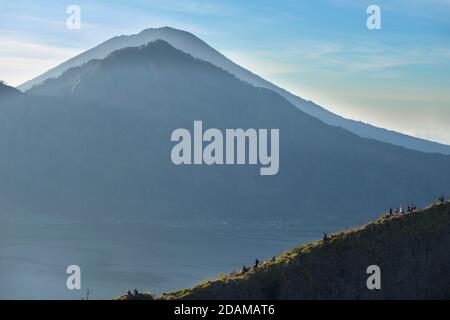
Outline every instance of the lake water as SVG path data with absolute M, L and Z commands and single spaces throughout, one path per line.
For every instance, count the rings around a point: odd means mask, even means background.
M 321 234 L 279 229 L 267 230 L 236 230 L 231 228 L 170 226 L 144 222 L 122 222 L 118 221 L 105 223 L 95 222 L 56 222 L 52 220 L 38 221 L 29 218 L 15 219 L 5 219 L 0 227 L 0 299 L 81 299 L 89 288 L 91 297 L 97 299 L 110 299 L 123 293 L 128 289 L 136 288 L 140 291 L 148 291 L 157 294 L 195 285 L 200 281 L 214 277 L 222 273 L 240 269 L 243 264 L 252 265 L 255 259 L 264 260 L 302 243 L 317 239 Z M 67 290 L 66 285 L 67 274 L 65 272 L 68 265 L 78 265 L 81 269 L 81 290 Z

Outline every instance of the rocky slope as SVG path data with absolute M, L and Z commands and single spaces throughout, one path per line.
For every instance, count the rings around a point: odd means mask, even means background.
M 289 251 L 272 260 L 266 261 L 244 273 L 240 272 L 224 275 L 213 281 L 206 281 L 191 289 L 186 289 L 164 295 L 159 299 L 413 299 L 450 298 L 450 202 L 434 204 L 426 208 L 407 215 L 384 215 L 375 221 L 360 228 L 331 235 L 326 242 L 322 240 L 307 244 Z M 366 283 L 369 276 L 366 271 L 369 265 L 379 265 L 381 272 L 381 290 L 368 290 Z M 150 297 L 143 295 L 138 298 Z

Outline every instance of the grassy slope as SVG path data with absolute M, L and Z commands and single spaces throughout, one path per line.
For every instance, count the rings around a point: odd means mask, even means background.
M 435 204 L 409 215 L 397 216 L 384 215 L 375 221 L 356 229 L 333 234 L 326 243 L 320 240 L 297 247 L 280 255 L 273 261 L 266 261 L 243 274 L 224 274 L 213 280 L 205 281 L 192 288 L 165 294 L 157 299 L 323 299 L 336 298 L 340 299 L 405 298 L 428 298 L 433 297 L 450 298 L 450 275 L 445 272 L 450 269 L 450 201 L 443 204 Z M 366 267 L 372 264 L 380 265 L 382 276 L 382 290 L 371 291 L 366 288 Z M 139 298 L 151 298 L 144 295 Z

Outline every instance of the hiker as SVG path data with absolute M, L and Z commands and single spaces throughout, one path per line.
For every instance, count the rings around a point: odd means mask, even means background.
M 323 235 L 323 242 L 326 243 L 328 239 L 328 237 L 327 233 L 324 232 Z
M 132 296 L 132 293 L 130 289 L 128 289 L 126 293 L 127 298 L 128 297 Z
M 399 212 L 401 215 L 405 213 L 404 212 L 402 206 L 400 206 L 400 208 Z
M 443 195 L 437 199 L 440 201 L 438 202 L 443 203 L 444 201 L 444 195 Z
M 411 207 L 412 206 L 408 205 L 407 211 L 408 215 L 411 211 Z
M 392 207 L 391 209 L 390 207 L 389 214 L 390 215 L 392 215 L 393 211 Z
M 273 262 L 277 261 L 276 260 L 276 257 L 274 255 L 271 260 Z
M 398 214 L 398 208 L 396 206 L 395 213 L 396 214 Z
M 139 293 L 137 289 L 134 289 L 133 292 L 134 297 L 135 296 L 139 296 Z
M 254 268 L 257 268 L 259 265 L 259 261 L 260 260 L 256 259 L 255 260 Z
M 246 273 L 248 269 L 246 269 L 248 268 L 244 265 L 241 270 L 241 274 L 242 274 Z

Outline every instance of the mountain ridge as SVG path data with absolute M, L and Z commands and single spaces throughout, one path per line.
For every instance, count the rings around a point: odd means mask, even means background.
M 159 39 L 166 41 L 176 48 L 202 60 L 207 61 L 233 74 L 242 80 L 259 87 L 263 87 L 276 92 L 284 97 L 301 110 L 330 125 L 341 127 L 362 137 L 370 138 L 415 150 L 426 152 L 435 152 L 445 154 L 450 154 L 450 146 L 444 144 L 402 134 L 394 131 L 376 127 L 363 122 L 344 118 L 329 111 L 311 101 L 307 101 L 271 83 L 234 63 L 219 52 L 191 33 L 168 27 L 146 29 L 135 35 L 114 37 L 91 49 L 69 60 L 41 75 L 19 86 L 20 90 L 26 90 L 48 78 L 60 76 L 64 70 L 96 58 L 103 58 L 116 49 L 131 46 L 138 46 Z
M 9 185 L 2 186 L 9 193 L 16 190 L 19 194 L 7 198 L 0 205 L 15 199 L 32 198 L 33 210 L 71 214 L 119 217 L 189 217 L 189 221 L 202 218 L 234 224 L 275 220 L 290 225 L 294 223 L 307 229 L 334 225 L 345 226 L 367 220 L 367 216 L 380 209 L 378 199 L 382 197 L 393 206 L 399 201 L 406 202 L 416 198 L 418 206 L 431 196 L 448 190 L 449 156 L 423 153 L 360 137 L 346 130 L 328 125 L 298 109 L 281 96 L 270 90 L 253 86 L 211 63 L 196 58 L 161 40 L 142 47 L 130 47 L 118 50 L 105 59 L 95 60 L 69 71 L 62 78 L 52 79 L 0 107 L 0 118 L 6 125 L 0 127 L 0 143 L 9 156 L 4 158 L 4 175 L 11 178 Z M 177 128 L 191 128 L 194 121 L 201 119 L 208 128 L 280 128 L 280 171 L 269 179 L 262 179 L 254 166 L 174 166 L 170 159 L 172 131 Z M 29 177 L 39 177 L 49 185 L 37 185 L 37 180 Z M 417 178 L 422 184 L 413 183 Z
M 0 98 L 10 96 L 17 95 L 21 94 L 21 91 L 4 83 L 0 82 Z
M 180 300 L 227 300 L 306 299 L 448 299 L 450 295 L 450 281 L 447 274 L 450 257 L 448 253 L 450 246 L 450 200 L 445 203 L 435 203 L 423 209 L 403 215 L 385 214 L 376 220 L 361 227 L 329 235 L 326 239 L 302 245 L 261 263 L 244 271 L 224 274 L 213 280 L 207 280 L 191 288 L 168 293 L 155 297 L 149 293 L 132 296 L 123 295 L 115 298 L 137 300 L 141 299 Z M 366 286 L 366 279 L 371 275 L 365 270 L 372 265 L 380 266 L 381 290 L 369 290 Z

